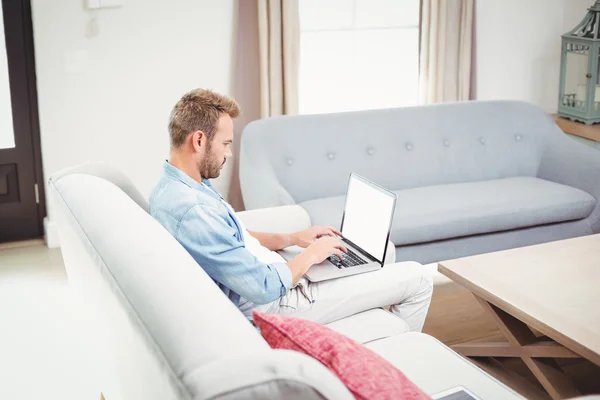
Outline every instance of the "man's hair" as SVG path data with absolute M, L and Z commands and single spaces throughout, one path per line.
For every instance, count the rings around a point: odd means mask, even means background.
M 169 126 L 171 145 L 173 149 L 181 147 L 190 133 L 200 130 L 208 137 L 209 141 L 213 139 L 218 127 L 218 121 L 222 114 L 227 114 L 232 118 L 238 117 L 240 113 L 240 108 L 236 101 L 226 96 L 204 89 L 195 89 L 185 94 L 175 105 L 170 115 Z

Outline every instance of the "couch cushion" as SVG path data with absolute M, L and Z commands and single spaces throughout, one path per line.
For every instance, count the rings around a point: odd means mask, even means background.
M 594 208 L 596 200 L 593 196 L 579 189 L 532 177 L 517 177 L 496 180 L 440 185 L 397 191 L 398 198 L 391 236 L 392 242 L 397 246 L 514 229 L 586 218 Z M 344 201 L 344 195 L 300 203 L 310 215 L 312 224 L 330 224 L 336 226 L 340 224 Z
M 407 324 L 404 320 L 393 314 L 382 309 L 372 309 L 325 325 L 329 328 L 350 338 L 360 343 L 365 343 L 408 332 L 409 328 Z
M 255 311 L 253 315 L 254 320 L 259 327 L 264 338 L 273 348 L 293 350 L 309 355 L 319 361 L 337 375 L 358 400 L 376 399 L 429 399 L 429 397 L 424 393 L 399 370 L 384 359 L 360 344 L 322 325 L 312 321 L 286 316 L 260 313 Z
M 401 370 L 404 374 L 429 395 L 461 385 L 481 399 L 521 399 L 522 397 L 456 353 L 433 337 L 420 333 L 411 332 L 405 334 L 373 342 L 365 345 Z

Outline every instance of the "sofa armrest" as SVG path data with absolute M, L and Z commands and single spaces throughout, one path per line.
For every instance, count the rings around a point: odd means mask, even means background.
M 269 147 L 261 133 L 265 124 L 265 120 L 259 120 L 249 123 L 243 130 L 240 142 L 239 167 L 239 173 L 240 187 L 245 207 L 250 210 L 296 204 L 293 198 L 280 183 L 275 172 L 274 166 L 270 161 Z
M 597 201 L 596 206 L 589 217 L 590 225 L 593 233 L 600 233 L 600 152 L 589 147 L 581 143 L 576 142 L 564 134 L 565 136 L 557 138 L 549 143 L 543 154 L 538 172 L 538 177 L 544 179 L 577 188 L 586 192 L 593 196 Z
M 352 394 L 337 377 L 318 361 L 304 354 L 288 350 L 271 350 L 263 352 L 237 357 L 233 359 L 229 358 L 218 360 L 195 370 L 183 379 L 195 399 L 213 399 L 217 400 L 246 398 L 259 399 L 291 399 L 295 400 L 306 399 L 353 399 Z M 201 384 L 195 382 L 211 382 L 211 385 Z
M 284 206 L 245 211 L 237 213 L 238 218 L 240 219 L 248 230 L 263 232 L 278 233 L 293 233 L 311 227 L 311 223 L 309 215 L 302 207 L 295 205 Z
M 396 248 L 394 244 L 389 240 L 388 240 L 386 253 L 384 263 L 387 264 L 395 263 L 396 261 Z

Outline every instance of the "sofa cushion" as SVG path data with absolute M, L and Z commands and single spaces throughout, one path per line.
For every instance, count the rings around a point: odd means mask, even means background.
M 514 229 L 580 219 L 588 217 L 596 204 L 596 199 L 582 190 L 537 178 L 527 177 L 516 177 L 496 180 L 439 185 L 396 191 L 398 196 L 391 236 L 392 242 L 397 246 Z M 345 196 L 339 196 L 304 202 L 300 204 L 310 214 L 312 224 L 329 224 L 339 227 L 341 219 Z
M 306 354 L 318 360 L 338 376 L 357 399 L 428 399 L 429 397 L 423 392 L 400 371 L 387 361 L 362 345 L 322 325 L 312 321 L 287 316 L 266 314 L 254 312 L 253 317 L 266 341 L 274 348 L 293 350 Z
M 406 322 L 399 317 L 387 311 L 378 308 L 362 312 L 340 320 L 325 325 L 333 330 L 346 336 L 360 343 L 365 343 L 408 332 L 409 328 Z
M 433 395 L 440 392 L 461 385 L 481 399 L 522 399 L 522 397 L 434 338 L 422 333 L 412 332 L 374 342 L 364 345 L 381 356 L 398 368 L 411 380 L 429 395 Z

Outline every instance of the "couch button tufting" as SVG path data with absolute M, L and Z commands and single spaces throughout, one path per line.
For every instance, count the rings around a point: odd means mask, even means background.
M 483 144 L 487 143 L 486 142 L 486 138 L 482 137 L 480 139 L 480 143 Z
M 444 139 L 444 146 L 449 147 L 450 145 L 450 141 L 446 139 L 445 141 Z
M 335 158 L 335 154 L 331 152 L 327 153 L 327 158 L 330 160 L 334 160 Z
M 411 143 L 406 143 L 406 145 L 405 146 L 407 151 L 412 151 L 414 147 L 415 146 Z
M 374 155 L 375 153 L 375 149 L 372 147 L 368 147 L 367 150 L 367 154 L 370 155 Z
M 522 135 L 518 134 L 516 134 L 515 137 L 516 140 L 519 141 L 522 139 Z
M 287 158 L 286 162 L 288 166 L 292 166 L 294 164 L 294 160 L 291 158 Z

